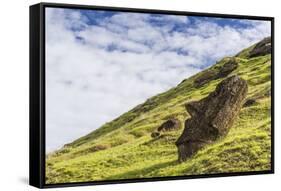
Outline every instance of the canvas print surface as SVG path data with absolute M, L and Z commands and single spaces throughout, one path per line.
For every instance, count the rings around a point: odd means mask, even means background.
M 47 7 L 45 11 L 46 45 L 46 184 L 163 177 L 238 172 L 271 170 L 271 22 L 267 21 L 196 16 L 188 16 L 79 9 L 55 8 Z

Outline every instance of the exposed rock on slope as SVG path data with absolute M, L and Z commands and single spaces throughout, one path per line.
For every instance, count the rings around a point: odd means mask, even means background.
M 236 62 L 235 58 L 232 58 L 222 66 L 219 71 L 216 77 L 218 78 L 222 78 L 227 76 L 238 67 L 238 63 Z
M 236 62 L 235 58 L 232 58 L 222 66 L 216 71 L 214 70 L 210 70 L 205 72 L 197 78 L 195 79 L 194 84 L 195 87 L 200 87 L 211 81 L 216 79 L 225 77 L 227 76 L 238 67 L 238 63 Z
M 179 161 L 183 161 L 190 157 L 205 145 L 214 141 L 218 138 L 227 134 L 229 130 L 240 110 L 247 93 L 247 89 L 248 89 L 246 81 L 242 79 L 235 75 L 224 80 L 216 87 L 215 91 L 210 93 L 207 97 L 199 101 L 191 102 L 186 104 L 186 109 L 191 116 L 192 117 L 185 121 L 185 128 L 182 134 L 176 142 L 178 149 Z
M 174 118 L 172 119 L 170 119 L 164 122 L 157 130 L 160 131 L 168 131 L 175 130 L 180 128 L 180 121 L 178 119 Z
M 210 71 L 207 71 L 202 74 L 196 78 L 194 82 L 194 86 L 197 88 L 202 86 L 207 83 L 215 79 L 216 79 L 216 72 L 212 70 L 208 70 Z
M 271 37 L 268 37 L 264 39 L 255 45 L 253 49 L 250 51 L 249 55 L 250 59 L 252 57 L 261 56 L 271 53 Z
M 151 133 L 151 137 L 154 138 L 155 138 L 159 137 L 161 133 L 160 132 L 172 131 L 177 130 L 181 128 L 181 121 L 176 118 L 172 118 L 170 119 L 169 119 L 163 123 L 158 127 L 157 131 Z

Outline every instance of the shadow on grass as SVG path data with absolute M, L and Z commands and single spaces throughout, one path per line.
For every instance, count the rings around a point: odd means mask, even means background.
M 153 171 L 157 171 L 156 172 L 162 168 L 169 167 L 167 166 L 172 166 L 178 164 L 178 161 L 176 160 L 173 161 L 165 162 L 158 164 L 152 165 L 146 168 L 139 169 L 122 173 L 108 177 L 107 179 L 119 179 L 136 178 L 145 178 L 154 177 L 152 176 L 156 173 Z

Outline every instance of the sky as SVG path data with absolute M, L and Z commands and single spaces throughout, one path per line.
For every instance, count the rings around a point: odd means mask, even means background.
M 192 75 L 210 66 L 220 59 L 226 56 L 232 56 L 247 47 L 270 35 L 271 31 L 270 21 L 261 21 L 191 16 L 182 16 L 154 14 L 116 12 L 93 10 L 65 9 L 59 8 L 46 8 L 46 151 L 51 152 L 80 137 L 87 134 L 119 116 L 154 95 L 166 91 Z

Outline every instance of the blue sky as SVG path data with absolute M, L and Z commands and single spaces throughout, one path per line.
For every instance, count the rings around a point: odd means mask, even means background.
M 186 78 L 213 64 L 218 60 L 226 56 L 232 56 L 242 49 L 249 46 L 265 37 L 270 35 L 270 22 L 233 19 L 228 19 L 200 17 L 114 12 L 51 8 L 47 8 L 46 13 L 46 67 L 47 71 L 46 124 L 46 146 L 48 152 L 58 148 L 90 132 L 125 112 L 154 95 L 167 90 Z

